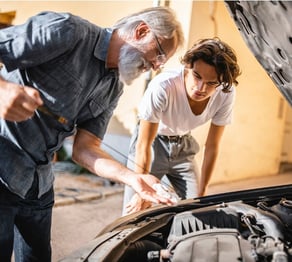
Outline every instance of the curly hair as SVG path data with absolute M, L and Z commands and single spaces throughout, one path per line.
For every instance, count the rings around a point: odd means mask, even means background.
M 217 73 L 219 82 L 221 83 L 223 87 L 222 91 L 229 92 L 230 89 L 233 83 L 236 85 L 238 84 L 237 78 L 241 73 L 239 66 L 237 62 L 237 58 L 235 52 L 229 45 L 222 41 L 218 37 L 212 38 L 202 39 L 195 43 L 184 55 L 181 59 L 181 63 L 189 67 L 193 67 L 195 61 L 200 59 L 209 65 L 214 66 Z

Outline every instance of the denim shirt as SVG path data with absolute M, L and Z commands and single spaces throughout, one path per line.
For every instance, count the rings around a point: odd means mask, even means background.
M 77 128 L 85 129 L 102 139 L 103 139 L 109 121 L 123 91 L 123 87 L 118 78 L 118 71 L 114 69 L 107 69 L 105 64 L 109 42 L 112 33 L 110 29 L 101 28 L 73 15 L 66 13 L 44 12 L 29 19 L 26 23 L 0 30 L 0 60 L 4 65 L 0 72 L 0 76 L 9 81 L 33 87 L 39 91 L 44 103 L 46 110 L 67 120 L 59 122 L 51 115 L 37 109 L 32 119 L 21 122 L 6 121 L 0 118 L 0 181 L 7 186 L 9 190 L 24 198 L 33 183 L 34 176 L 38 175 L 39 185 L 39 197 L 48 191 L 53 185 L 54 176 L 52 172 L 51 163 L 54 154 L 62 145 L 65 138 L 74 134 Z

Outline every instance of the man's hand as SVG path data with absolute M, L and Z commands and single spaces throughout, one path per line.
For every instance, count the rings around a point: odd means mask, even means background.
M 169 198 L 159 195 L 153 187 L 154 184 L 160 183 L 160 180 L 154 176 L 149 174 L 148 175 L 144 174 L 133 174 L 131 177 L 129 185 L 135 190 L 144 201 L 151 202 L 157 204 L 161 204 L 172 205 L 177 204 L 174 202 Z
M 12 83 L 6 81 L 0 78 L 0 117 L 6 120 L 11 121 L 16 121 L 18 122 L 26 120 L 33 116 L 36 109 L 43 104 L 43 102 L 38 91 L 33 88 Z
M 198 197 L 200 197 L 205 196 L 206 192 L 205 194 L 206 190 L 207 189 L 202 189 L 198 191 Z
M 131 213 L 143 210 L 152 206 L 151 202 L 141 198 L 137 193 L 131 198 L 131 199 L 128 204 L 127 203 L 126 210 L 127 214 L 131 214 Z M 152 185 L 152 187 L 156 192 L 159 196 L 163 197 L 171 201 L 172 204 L 176 204 L 179 200 L 180 199 L 174 191 L 169 187 L 160 183 L 156 183 Z

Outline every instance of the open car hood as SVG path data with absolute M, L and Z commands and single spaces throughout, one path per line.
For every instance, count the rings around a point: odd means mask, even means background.
M 247 45 L 250 49 L 260 64 L 261 64 L 290 105 L 292 105 L 292 28 L 292 1 L 225 1 L 227 7 Z

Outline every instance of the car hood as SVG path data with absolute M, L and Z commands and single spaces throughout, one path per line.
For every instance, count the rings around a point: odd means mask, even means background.
M 292 31 L 291 27 L 292 7 L 292 1 L 224 1 L 245 42 L 261 65 L 265 70 L 279 90 L 290 104 L 292 106 L 292 72 L 291 68 L 292 62 Z

